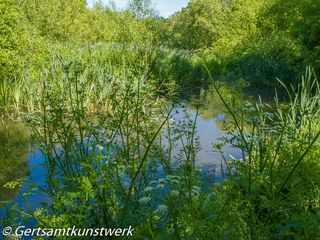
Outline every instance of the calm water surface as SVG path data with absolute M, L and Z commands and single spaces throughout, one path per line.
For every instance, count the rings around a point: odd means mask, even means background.
M 18 205 L 19 208 L 27 209 L 30 207 L 33 209 L 40 207 L 42 203 L 46 203 L 50 199 L 38 188 L 34 188 L 30 193 L 30 188 L 36 185 L 40 187 L 45 185 L 46 177 L 44 163 L 44 157 L 40 151 L 31 147 L 30 140 L 30 134 L 27 128 L 20 123 L 10 122 L 5 122 L 0 125 L 0 187 L 0 218 L 6 216 L 8 210 L 10 210 L 14 205 Z M 11 184 L 11 188 L 7 186 Z M 25 201 L 26 198 L 29 201 Z
M 0 165 L 2 166 L 0 172 L 0 200 L 2 203 L 0 211 L 0 218 L 6 216 L 6 210 L 11 208 L 15 204 L 24 209 L 30 208 L 34 209 L 39 207 L 43 204 L 51 202 L 49 198 L 37 188 L 30 193 L 30 186 L 37 185 L 41 187 L 46 185 L 46 169 L 44 165 L 45 159 L 41 152 L 37 149 L 32 149 L 29 143 L 29 134 L 27 129 L 20 124 L 11 122 L 11 123 L 2 124 L 0 130 Z M 209 98 L 205 95 L 201 96 L 196 99 L 191 99 L 183 101 L 182 105 L 176 108 L 172 117 L 173 123 L 185 119 L 186 112 L 192 120 L 196 118 L 195 101 L 203 100 L 204 104 L 199 107 L 196 125 L 197 135 L 199 138 L 201 149 L 198 153 L 196 165 L 203 170 L 214 170 L 219 173 L 222 159 L 220 153 L 214 151 L 213 144 L 221 137 L 226 135 L 221 129 L 222 122 L 226 120 L 226 114 L 222 104 L 214 98 Z M 237 149 L 233 148 L 229 146 L 225 146 L 223 150 L 228 153 L 237 158 L 241 157 L 241 152 Z M 18 179 L 22 184 L 13 190 L 8 190 L 2 186 L 7 183 Z M 29 194 L 24 196 L 25 192 Z

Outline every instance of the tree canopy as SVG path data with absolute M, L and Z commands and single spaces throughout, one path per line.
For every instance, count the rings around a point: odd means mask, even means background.
M 263 78 L 273 79 L 278 76 L 288 79 L 292 77 L 293 69 L 304 69 L 305 65 L 319 66 L 320 48 L 320 3 L 316 0 L 289 1 L 279 0 L 191 0 L 187 6 L 167 19 L 159 17 L 150 0 L 132 0 L 127 9 L 119 11 L 114 4 L 104 5 L 100 2 L 89 8 L 85 0 L 45 0 L 41 1 L 27 0 L 20 1 L 4 0 L 0 2 L 1 20 L 0 38 L 1 76 L 14 76 L 19 73 L 24 61 L 29 63 L 38 58 L 37 52 L 42 53 L 47 43 L 83 45 L 92 44 L 144 44 L 191 51 L 202 51 L 221 65 L 221 69 L 229 69 L 235 76 L 247 79 L 253 79 L 259 76 Z M 255 74 L 253 68 L 262 70 Z

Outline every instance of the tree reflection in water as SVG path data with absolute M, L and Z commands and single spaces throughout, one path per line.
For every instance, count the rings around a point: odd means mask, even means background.
M 24 178 L 28 175 L 29 169 L 27 160 L 29 151 L 29 134 L 26 127 L 23 124 L 12 122 L 7 121 L 0 123 L 0 206 L 4 205 L 14 198 L 17 193 Z

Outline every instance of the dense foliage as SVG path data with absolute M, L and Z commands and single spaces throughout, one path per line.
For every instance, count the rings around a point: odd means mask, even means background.
M 243 79 L 254 85 L 274 86 L 276 77 L 288 83 L 294 83 L 303 72 L 306 65 L 312 65 L 318 72 L 319 56 L 319 19 L 320 3 L 315 0 L 294 1 L 270 0 L 261 0 L 257 1 L 247 0 L 234 1 L 218 0 L 191 0 L 187 7 L 167 19 L 161 18 L 153 8 L 151 1 L 132 0 L 125 11 L 117 11 L 113 4 L 105 5 L 97 1 L 92 8 L 88 8 L 84 0 L 71 0 L 39 1 L 25 0 L 21 1 L 5 0 L 0 4 L 1 14 L 1 80 L 9 78 L 19 78 L 23 72 L 41 71 L 43 64 L 51 53 L 52 46 L 58 44 L 65 44 L 73 46 L 84 46 L 90 44 L 114 44 L 128 46 L 133 44 L 141 47 L 150 46 L 162 46 L 168 48 L 191 50 L 193 55 L 201 61 L 206 60 L 208 66 L 213 68 L 215 77 L 231 80 Z M 192 68 L 182 70 L 192 72 Z M 207 71 L 201 70 L 204 76 Z M 188 61 L 188 56 L 186 64 L 191 65 Z M 191 80 L 185 79 L 186 83 Z
M 319 160 L 320 90 L 318 78 L 320 50 L 320 2 L 316 0 L 191 0 L 187 7 L 167 18 L 161 18 L 153 8 L 151 0 L 132 0 L 125 10 L 117 10 L 114 4 L 105 5 L 100 0 L 90 8 L 84 0 L 0 0 L 0 116 L 22 119 L 32 131 L 32 143 L 45 157 L 46 185 L 38 188 L 33 186 L 31 190 L 45 192 L 52 201 L 37 210 L 12 208 L 3 222 L 16 226 L 27 219 L 36 220 L 36 226 L 57 228 L 68 227 L 135 227 L 135 239 L 320 239 L 320 164 Z M 206 95 L 220 97 L 215 106 L 224 105 L 229 121 L 220 123 L 229 137 L 222 137 L 213 147 L 223 158 L 219 177 L 207 176 L 196 166 L 197 154 L 201 147 L 197 138 L 196 119 L 190 119 L 187 113 L 183 120 L 175 122 L 171 120 L 181 88 L 198 91 L 200 87 L 207 87 Z M 10 135 L 14 128 L 0 133 L 2 153 L 6 149 L 5 145 L 19 145 L 15 153 L 6 152 L 3 162 L 8 162 L 10 153 L 13 158 L 14 169 L 26 167 L 27 136 L 17 140 Z M 249 85 L 269 89 L 275 86 L 282 88 L 271 105 L 258 101 L 251 101 L 239 90 Z M 6 178 L 0 177 L 0 191 L 8 195 L 0 199 L 6 201 L 18 191 L 21 181 L 6 177 L 11 171 L 1 171 Z M 232 146 L 241 150 L 242 156 L 237 159 L 224 152 L 224 146 Z M 27 171 L 16 172 L 16 178 L 23 178 Z M 211 108 L 206 114 L 216 114 L 216 108 Z M 207 184 L 206 178 L 215 179 L 214 184 Z M 196 113 L 203 103 L 195 102 Z
M 189 6 L 169 19 L 170 45 L 194 50 L 211 48 L 209 55 L 220 64 L 221 74 L 231 73 L 234 78 L 243 78 L 254 84 L 273 85 L 276 76 L 287 82 L 296 80 L 295 76 L 303 70 L 305 65 L 317 66 L 319 59 L 319 17 L 320 5 L 318 1 L 271 1 L 260 0 L 256 1 L 244 0 L 237 1 L 207 0 L 193 1 L 189 2 Z
M 18 70 L 21 65 L 21 58 L 23 54 L 24 41 L 23 34 L 23 27 L 20 25 L 21 21 L 21 17 L 19 13 L 19 9 L 16 5 L 15 1 L 9 0 L 5 0 L 0 2 L 0 14 L 1 12 L 0 24 L 1 28 L 0 29 L 0 67 L 1 65 L 0 74 L 1 79 L 12 77 L 14 77 L 18 74 Z

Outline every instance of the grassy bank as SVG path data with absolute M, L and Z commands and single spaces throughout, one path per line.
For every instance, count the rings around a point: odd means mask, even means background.
M 65 228 L 134 227 L 134 239 L 320 239 L 320 146 L 320 86 L 317 77 L 319 70 L 319 1 L 249 0 L 230 1 L 210 0 L 193 0 L 184 8 L 167 19 L 158 16 L 148 1 L 132 0 L 127 9 L 120 10 L 97 2 L 91 9 L 83 0 L 63 1 L 1 0 L 0 8 L 0 119 L 12 118 L 22 120 L 32 132 L 32 145 L 42 153 L 45 160 L 46 182 L 38 188 L 52 200 L 39 209 L 10 207 L 2 222 L 13 227 L 23 225 L 30 219 L 37 227 Z M 28 169 L 26 161 L 29 139 L 20 128 L 8 127 L 0 129 L 0 160 L 5 167 L 0 178 L 1 201 L 8 202 L 17 192 Z M 197 135 L 197 114 L 201 111 L 210 118 L 220 112 L 222 104 L 227 116 L 219 122 L 226 134 L 213 144 L 212 150 L 220 153 L 222 157 L 220 176 L 208 175 L 196 166 L 201 146 Z M 191 103 L 196 116 L 193 120 L 187 115 L 180 121 L 173 121 L 172 114 L 183 99 L 193 100 L 194 95 L 197 99 Z M 242 91 L 247 90 L 259 95 L 259 87 L 269 94 L 276 86 L 275 99 L 266 103 L 259 98 L 248 98 Z M 224 146 L 233 146 L 243 153 L 238 159 L 223 151 Z M 21 193 L 28 207 L 28 193 Z M 211 108 L 206 110 L 206 101 L 213 101 Z M 208 185 L 207 178 L 215 183 Z
M 169 121 L 172 108 L 167 106 L 159 94 L 160 89 L 158 83 L 150 80 L 144 69 L 137 75 L 138 69 L 132 65 L 121 72 L 114 71 L 112 79 L 109 75 L 101 75 L 101 71 L 90 74 L 91 67 L 80 62 L 59 60 L 55 65 L 61 74 L 49 74 L 42 90 L 42 97 L 38 109 L 28 116 L 29 125 L 32 129 L 35 142 L 46 157 L 48 187 L 46 191 L 53 201 L 49 207 L 38 209 L 25 215 L 37 219 L 37 226 L 68 227 L 75 225 L 79 227 L 94 227 L 105 226 L 112 227 L 133 225 L 135 229 L 135 238 L 162 239 L 166 238 L 181 239 L 268 239 L 298 238 L 315 239 L 319 238 L 319 151 L 319 85 L 311 70 L 308 71 L 286 105 L 275 100 L 274 108 L 262 102 L 245 102 L 240 105 L 232 97 L 226 98 L 217 83 L 211 79 L 212 87 L 220 97 L 232 118 L 227 130 L 231 136 L 215 144 L 215 149 L 222 152 L 222 145 L 230 144 L 243 150 L 243 157 L 224 163 L 224 180 L 206 188 L 200 170 L 194 165 L 199 147 L 194 119 L 186 119 L 174 125 Z M 99 79 L 101 83 L 108 83 L 105 94 L 98 88 L 99 104 L 93 110 L 89 100 L 97 95 L 87 91 L 93 83 L 88 76 Z M 179 141 L 183 146 L 179 154 L 174 153 L 174 148 Z M 160 137 L 168 140 L 165 148 L 159 141 Z

